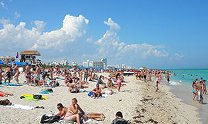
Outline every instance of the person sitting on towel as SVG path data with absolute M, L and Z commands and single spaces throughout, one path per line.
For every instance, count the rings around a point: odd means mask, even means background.
M 81 119 L 81 117 L 85 119 L 83 115 L 85 115 L 85 113 L 78 104 L 77 101 L 77 100 L 78 99 L 74 98 L 73 97 L 72 102 L 69 107 L 65 117 L 64 118 L 65 121 L 76 121 L 77 123 L 78 124 L 82 124 L 83 123 Z
M 92 90 L 93 94 L 94 99 L 95 98 L 98 98 L 102 96 L 102 91 L 100 87 L 99 88 L 99 84 L 96 84 L 96 88 L 95 88 Z

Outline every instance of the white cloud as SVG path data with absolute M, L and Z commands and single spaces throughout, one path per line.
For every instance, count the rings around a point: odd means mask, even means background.
M 72 16 L 68 15 L 66 15 L 63 21 L 63 25 L 62 28 L 48 32 L 43 32 L 43 34 L 39 36 L 39 37 L 33 46 L 34 49 L 43 48 L 43 49 L 56 48 L 61 48 L 67 43 L 72 42 L 83 36 L 86 32 L 85 30 L 85 26 L 89 23 L 89 20 L 84 17 L 85 16 L 80 15 L 77 17 Z M 40 25 L 40 21 L 38 24 L 39 25 Z M 37 21 L 36 24 L 37 25 Z M 42 23 L 41 24 L 42 26 Z
M 20 18 L 21 15 L 20 15 L 16 10 L 14 14 L 15 18 L 16 19 Z
M 179 53 L 175 53 L 174 55 L 174 59 L 178 60 L 184 58 L 184 55 Z
M 35 27 L 33 27 L 33 29 L 39 31 L 37 32 L 42 32 L 46 24 L 44 21 L 36 20 L 37 21 L 33 21 L 33 25 L 34 23 Z
M 64 52 L 63 56 L 68 56 L 65 54 L 70 54 L 65 51 L 70 51 L 72 47 L 75 47 L 70 45 L 72 42 L 85 41 L 84 37 L 85 33 L 86 35 L 85 26 L 87 26 L 89 22 L 84 16 L 80 15 L 76 17 L 77 16 L 74 16 L 66 15 L 63 21 L 63 24 L 61 28 L 47 32 L 42 32 L 46 23 L 42 21 L 37 20 L 33 22 L 34 26 L 30 29 L 26 28 L 26 24 L 25 22 L 21 22 L 17 25 L 11 24 L 8 20 L 2 19 L 0 21 L 2 25 L 3 29 L 0 29 L 0 47 L 5 49 L 7 52 L 10 51 L 10 53 L 14 53 L 15 51 L 19 51 L 27 49 L 36 49 L 40 51 L 44 51 L 44 53 L 48 53 L 47 56 L 54 55 L 52 56 L 57 56 L 60 52 Z M 79 44 L 76 44 L 76 49 L 79 47 Z M 84 44 L 85 43 L 81 43 L 80 45 Z
M 92 39 L 92 36 L 88 36 L 86 28 L 90 21 L 81 15 L 75 16 L 66 15 L 60 28 L 50 31 L 44 32 L 44 27 L 46 26 L 46 22 L 38 20 L 32 22 L 32 28 L 30 29 L 26 28 L 26 23 L 21 21 L 18 25 L 11 24 L 9 20 L 4 19 L 0 19 L 0 23 L 4 26 L 0 31 L 0 48 L 3 48 L 1 54 L 14 53 L 15 56 L 16 51 L 21 51 L 27 49 L 36 49 L 40 51 L 43 59 L 54 60 L 59 60 L 65 58 L 76 60 L 79 62 L 84 60 L 91 59 L 98 59 L 106 57 L 112 62 L 117 63 L 131 63 L 135 64 L 138 61 L 145 60 L 150 58 L 157 59 L 166 58 L 171 56 L 166 50 L 164 46 L 158 45 L 154 45 L 146 43 L 142 43 L 128 44 L 120 40 L 118 34 L 120 26 L 116 23 L 110 18 L 103 22 L 109 27 L 102 37 L 96 41 Z M 181 57 L 183 54 L 176 54 L 176 56 Z
M 164 47 L 149 44 L 145 43 L 139 44 L 127 44 L 124 42 L 120 41 L 118 34 L 118 32 L 120 28 L 120 26 L 116 23 L 110 18 L 109 17 L 108 21 L 103 22 L 110 27 L 109 28 L 103 36 L 103 37 L 96 41 L 98 42 L 96 42 L 99 46 L 98 52 L 99 50 L 100 55 L 105 56 L 110 56 L 113 58 L 117 57 L 121 57 L 137 55 L 137 59 L 139 57 L 144 57 L 142 58 L 149 57 L 159 57 L 159 58 L 163 57 L 167 57 L 170 55 L 162 48 Z

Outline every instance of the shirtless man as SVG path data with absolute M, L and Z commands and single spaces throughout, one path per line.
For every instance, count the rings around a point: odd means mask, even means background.
M 64 118 L 68 110 L 68 108 L 64 106 L 60 103 L 57 104 L 57 108 L 59 111 L 56 115 L 56 116 L 60 116 L 61 119 Z
M 99 84 L 96 84 L 96 88 L 95 88 L 91 91 L 93 92 L 93 96 L 94 98 L 98 98 L 102 96 L 102 92 L 100 86 L 99 88 Z
M 69 107 L 67 112 L 64 118 L 65 121 L 76 121 L 77 123 L 78 124 L 82 124 L 81 118 L 85 113 L 84 112 L 80 107 L 77 102 L 77 100 L 78 99 L 74 98 L 73 97 L 72 102 Z
M 199 103 L 201 103 L 202 105 L 203 101 L 203 81 L 200 81 L 198 85 L 197 86 L 198 97 Z

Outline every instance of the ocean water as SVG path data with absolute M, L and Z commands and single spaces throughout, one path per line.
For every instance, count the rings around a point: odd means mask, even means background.
M 196 79 L 201 80 L 199 79 L 203 78 L 203 80 L 207 80 L 208 82 L 208 69 L 200 70 L 195 70 L 187 69 L 183 70 L 167 70 L 171 72 L 170 81 L 171 79 L 170 84 L 175 85 L 181 85 L 179 84 L 191 86 L 194 80 Z M 207 82 L 206 83 L 207 85 Z
M 199 108 L 197 110 L 199 113 L 198 117 L 199 117 L 202 124 L 207 124 L 208 120 L 208 100 L 208 94 L 206 95 L 204 95 L 204 104 L 199 104 L 199 102 L 195 100 L 193 102 L 192 97 L 193 97 L 192 88 L 192 84 L 195 79 L 201 80 L 199 79 L 203 78 L 203 80 L 206 80 L 206 84 L 208 89 L 208 69 L 206 70 L 191 70 L 185 69 L 187 70 L 167 70 L 171 72 L 170 80 L 171 90 L 177 97 L 181 98 L 184 103 L 197 107 L 195 108 Z

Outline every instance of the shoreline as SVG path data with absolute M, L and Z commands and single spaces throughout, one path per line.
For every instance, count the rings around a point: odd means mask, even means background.
M 155 93 L 155 84 L 154 82 L 150 82 L 146 83 L 142 81 L 141 82 L 143 93 L 143 98 L 139 101 L 143 101 L 141 105 L 140 103 L 136 109 L 138 115 L 134 117 L 134 122 L 139 123 L 148 123 L 159 124 L 157 123 L 168 124 L 186 123 L 190 124 L 194 123 L 198 124 L 202 123 L 199 120 L 197 109 L 196 107 L 192 106 L 182 102 L 182 99 L 181 99 L 177 97 L 171 92 L 171 88 L 168 86 L 163 84 L 159 86 L 159 92 Z M 192 113 L 191 115 L 188 113 Z
M 208 120 L 207 118 L 208 114 L 207 113 L 208 109 L 207 105 L 208 101 L 207 98 L 208 100 L 208 95 L 204 95 L 204 104 L 201 104 L 196 100 L 193 101 L 192 98 L 193 97 L 192 94 L 192 88 L 185 84 L 186 85 L 182 84 L 179 86 L 171 86 L 170 89 L 171 87 L 171 92 L 179 98 L 182 99 L 182 102 L 189 105 L 196 107 L 198 109 L 196 110 L 199 114 L 198 113 L 198 117 L 202 124 L 206 124 Z

